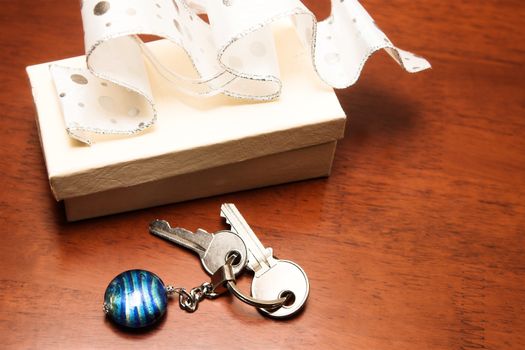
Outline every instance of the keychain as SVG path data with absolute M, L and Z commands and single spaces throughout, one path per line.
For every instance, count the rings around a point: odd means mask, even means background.
M 212 276 L 210 281 L 188 291 L 184 288 L 177 288 L 171 285 L 167 285 L 154 273 L 144 270 L 129 270 L 118 275 L 109 284 L 105 292 L 103 310 L 116 324 L 130 328 L 140 328 L 150 326 L 159 321 L 166 312 L 168 297 L 178 295 L 180 308 L 188 312 L 193 312 L 197 310 L 199 302 L 205 299 L 214 299 L 226 292 L 230 292 L 241 301 L 256 307 L 267 316 L 278 318 L 291 317 L 301 310 L 305 303 L 309 293 L 309 283 L 305 272 L 294 262 L 275 259 L 271 248 L 264 248 L 235 206 L 231 204 L 222 204 L 221 214 L 231 226 L 231 230 L 223 230 L 212 234 L 199 228 L 195 233 L 179 227 L 171 228 L 168 222 L 161 220 L 155 220 L 149 226 L 150 233 L 189 249 L 197 253 L 206 272 Z M 254 272 L 254 278 L 252 284 L 251 296 L 244 295 L 236 286 L 236 278 L 246 267 Z

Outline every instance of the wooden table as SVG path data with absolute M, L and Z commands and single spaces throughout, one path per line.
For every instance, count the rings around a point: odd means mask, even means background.
M 83 53 L 81 21 L 77 1 L 3 1 L 0 17 L 1 41 L 0 193 L 0 220 L 3 230 L 0 252 L 0 337 L 3 348 L 57 349 L 138 348 L 276 349 L 283 348 L 386 349 L 525 349 L 525 51 L 523 32 L 525 6 L 522 0 L 449 1 L 367 0 L 362 2 L 394 42 L 431 60 L 434 69 L 415 76 L 404 73 L 382 52 L 369 61 L 357 86 L 337 92 L 349 119 L 346 138 L 338 146 L 332 177 L 183 203 L 75 223 L 66 223 L 61 205 L 55 202 L 50 192 L 34 119 L 35 112 L 24 66 Z M 306 309 L 297 318 L 283 322 L 266 319 L 251 308 L 229 297 L 203 302 L 195 314 L 184 313 L 173 302 L 165 320 L 153 331 L 135 334 L 123 332 L 104 319 L 101 307 L 105 286 L 119 271 L 140 266 L 154 271 L 167 280 L 190 287 L 207 279 L 195 255 L 147 235 L 146 225 L 154 217 L 176 220 L 183 227 L 217 229 L 224 227 L 217 214 L 221 202 L 234 201 L 279 256 L 298 261 L 308 273 L 312 290 Z M 307 1 L 320 18 L 328 16 L 328 1 Z M 246 277 L 240 287 L 249 288 Z

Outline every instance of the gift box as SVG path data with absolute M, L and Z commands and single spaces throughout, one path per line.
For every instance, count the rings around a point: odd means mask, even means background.
M 138 134 L 131 136 L 102 135 L 90 147 L 73 139 L 65 132 L 65 122 L 50 70 L 52 64 L 85 68 L 85 56 L 27 67 L 37 112 L 37 123 L 51 188 L 57 201 L 64 200 L 67 220 L 77 220 L 231 192 L 329 175 L 337 141 L 343 136 L 346 117 L 332 88 L 323 83 L 311 67 L 311 57 L 301 44 L 292 26 L 282 25 L 275 32 L 282 86 L 280 98 L 265 102 L 252 102 L 221 95 L 203 99 L 179 92 L 151 66 L 146 65 L 158 113 L 155 125 Z M 192 70 L 182 52 L 173 49 L 173 44 L 164 39 L 145 44 L 158 57 L 169 57 L 173 65 Z

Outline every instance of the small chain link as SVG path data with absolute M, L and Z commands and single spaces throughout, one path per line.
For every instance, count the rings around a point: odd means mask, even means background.
M 203 282 L 200 286 L 192 288 L 189 292 L 184 288 L 180 287 L 178 288 L 171 285 L 166 285 L 165 289 L 168 296 L 171 297 L 175 294 L 179 294 L 179 304 L 180 308 L 186 311 L 191 313 L 196 311 L 198 307 L 199 302 L 205 298 L 208 299 L 213 299 L 219 296 L 219 293 L 214 292 L 214 287 L 212 283 L 208 282 Z M 230 255 L 226 260 L 226 264 L 231 265 L 239 253 L 235 253 Z
M 192 288 L 189 292 L 184 288 L 177 288 L 171 285 L 166 286 L 166 291 L 168 296 L 172 296 L 175 294 L 179 294 L 179 304 L 180 308 L 186 311 L 191 313 L 197 310 L 199 302 L 204 299 L 212 299 L 218 296 L 218 294 L 213 292 L 213 288 L 212 284 L 208 282 L 204 282 L 204 283 L 197 287 Z

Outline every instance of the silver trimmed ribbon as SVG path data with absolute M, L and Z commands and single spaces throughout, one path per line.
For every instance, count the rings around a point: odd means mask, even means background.
M 80 69 L 55 65 L 50 67 L 62 108 L 69 136 L 88 144 L 92 143 L 91 133 L 108 134 L 135 134 L 154 124 L 157 117 L 154 99 L 145 64 L 145 58 L 166 79 L 173 83 L 174 88 L 196 96 L 228 95 L 236 98 L 265 101 L 278 98 L 281 91 L 279 68 L 271 24 L 280 20 L 291 19 L 300 40 L 310 52 L 313 68 L 324 82 L 335 88 L 347 88 L 356 82 L 367 59 L 377 50 L 384 49 L 406 71 L 414 73 L 431 67 L 425 59 L 395 47 L 357 0 L 332 0 L 331 14 L 326 20 L 318 22 L 313 14 L 300 0 L 83 0 L 81 10 L 85 36 L 86 68 Z M 149 34 L 167 39 L 186 53 L 196 72 L 196 77 L 185 76 L 166 64 L 166 57 L 156 57 L 139 38 L 139 34 Z M 201 18 L 200 14 L 207 14 L 209 23 Z

